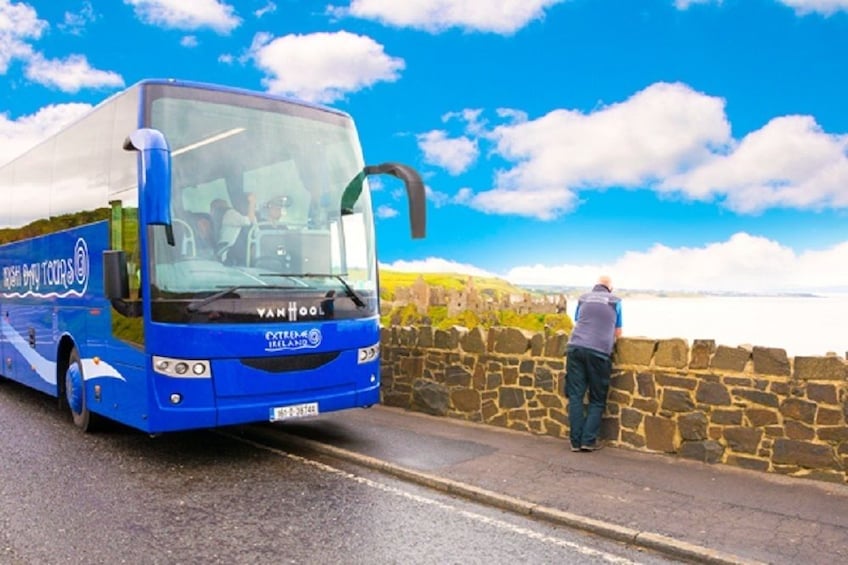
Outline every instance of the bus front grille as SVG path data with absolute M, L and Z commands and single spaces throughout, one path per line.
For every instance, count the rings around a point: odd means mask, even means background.
M 329 363 L 338 357 L 340 352 L 331 352 L 274 357 L 265 357 L 245 358 L 241 359 L 241 363 L 246 366 L 259 370 L 272 373 L 279 373 L 314 369 Z

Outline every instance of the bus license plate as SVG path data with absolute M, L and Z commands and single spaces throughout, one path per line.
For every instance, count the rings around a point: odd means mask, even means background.
M 277 421 L 295 418 L 300 418 L 319 414 L 318 405 L 317 401 L 312 403 L 308 403 L 296 405 L 277 407 L 271 409 L 270 421 Z

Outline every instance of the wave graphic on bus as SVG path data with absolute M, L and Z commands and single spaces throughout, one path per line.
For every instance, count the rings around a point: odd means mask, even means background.
M 4 318 L 0 323 L 0 329 L 7 343 L 13 346 L 17 351 L 33 369 L 41 380 L 51 385 L 56 385 L 56 362 L 50 360 L 41 355 L 31 347 L 27 339 L 20 335 Z M 126 378 L 122 375 L 113 366 L 100 359 L 86 358 L 81 360 L 83 368 L 83 374 L 86 381 L 99 378 L 112 378 L 126 382 Z

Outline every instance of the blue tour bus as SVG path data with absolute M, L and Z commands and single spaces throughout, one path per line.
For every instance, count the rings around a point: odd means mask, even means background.
M 284 419 L 379 403 L 380 369 L 379 295 L 374 223 L 367 176 L 386 173 L 401 179 L 407 188 L 412 238 L 424 237 L 425 197 L 420 175 L 398 162 L 366 167 L 353 120 L 345 113 L 288 99 L 233 88 L 168 80 L 145 80 L 109 98 L 85 116 L 0 169 L 0 375 L 57 397 L 80 429 L 92 431 L 104 417 L 152 433 Z

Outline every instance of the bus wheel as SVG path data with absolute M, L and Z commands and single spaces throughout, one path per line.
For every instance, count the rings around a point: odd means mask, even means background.
M 68 367 L 65 374 L 65 396 L 74 424 L 84 432 L 92 432 L 96 430 L 98 420 L 97 416 L 88 410 L 84 382 L 82 364 L 77 350 L 75 347 L 70 353 Z

